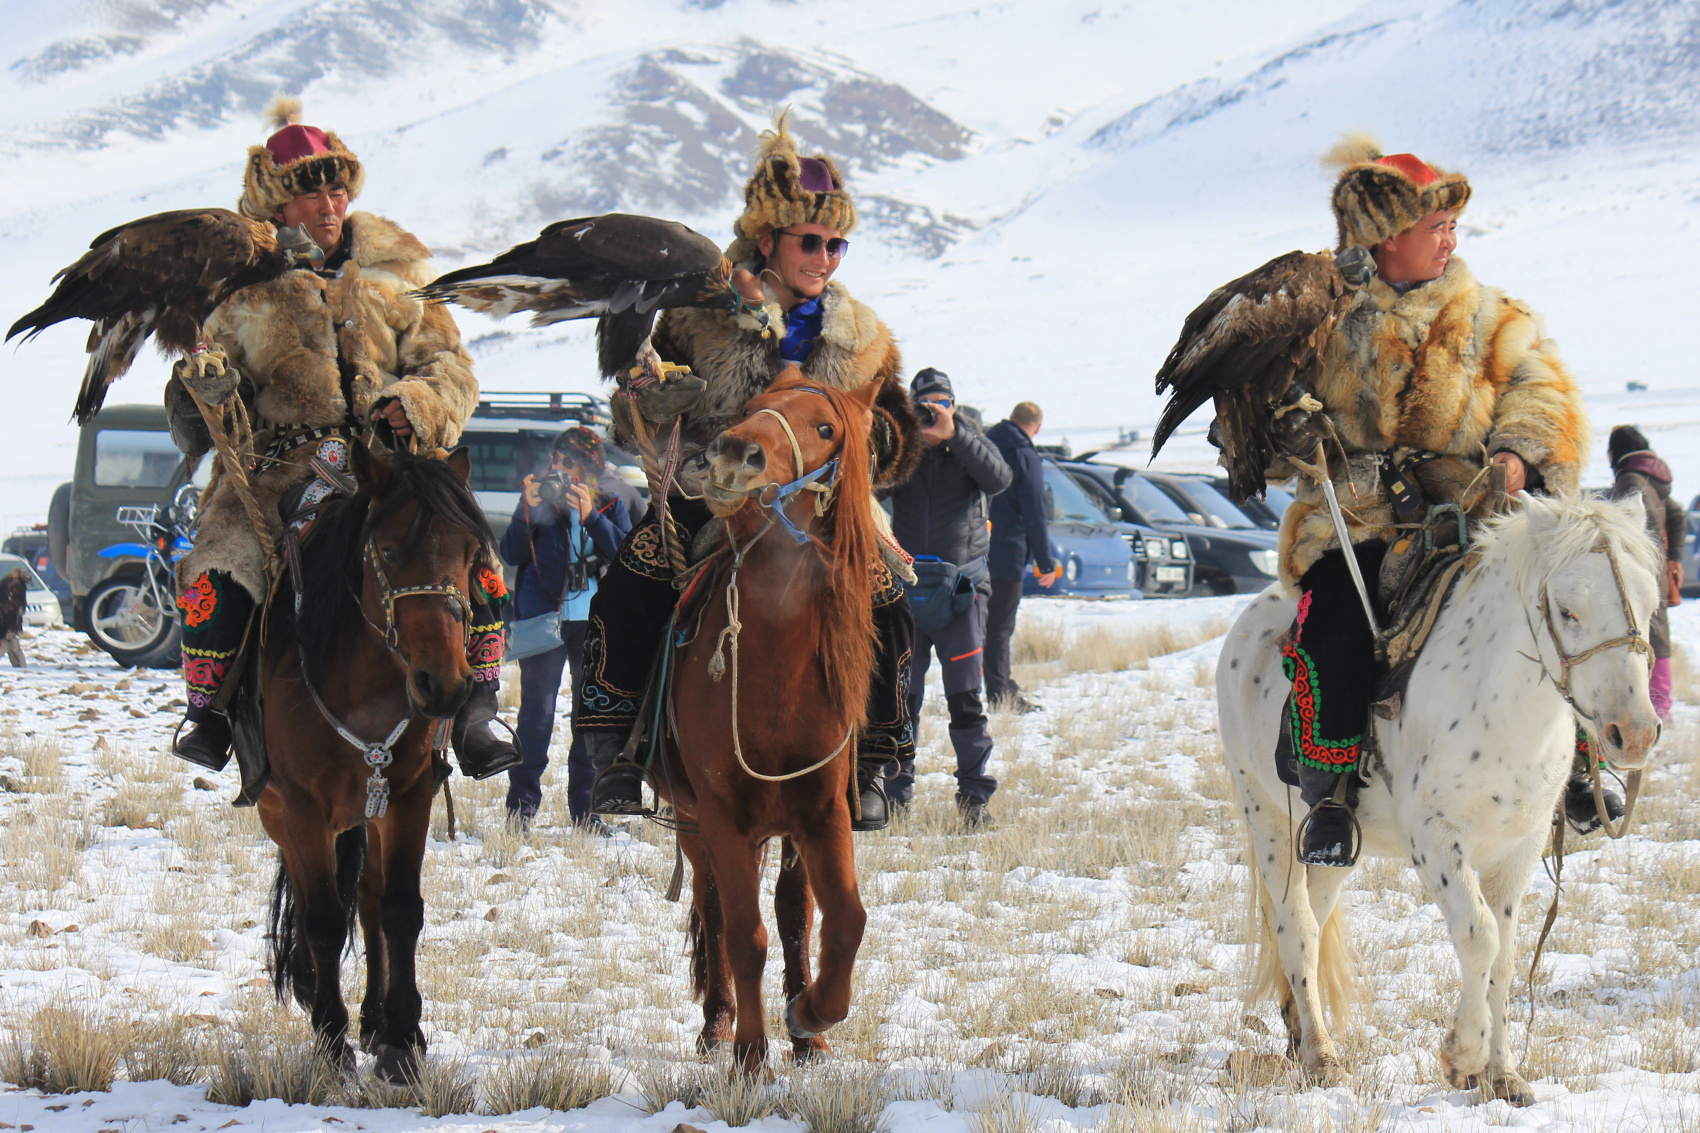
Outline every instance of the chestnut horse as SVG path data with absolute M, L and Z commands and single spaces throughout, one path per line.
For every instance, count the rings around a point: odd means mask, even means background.
M 875 656 L 872 611 L 878 537 L 871 510 L 869 439 L 875 382 L 850 393 L 808 383 L 793 368 L 748 404 L 743 418 L 710 445 L 705 499 L 727 526 L 727 547 L 706 565 L 672 664 L 670 704 L 675 740 L 652 775 L 681 818 L 680 844 L 693 867 L 692 929 L 696 991 L 704 1003 L 703 1049 L 732 1038 L 734 1060 L 748 1071 L 760 1068 L 767 1054 L 761 987 L 768 936 L 758 904 L 764 845 L 776 836 L 783 840 L 775 903 L 785 962 L 786 1021 L 799 1060 L 830 1048 L 818 1035 L 848 1015 L 853 965 L 866 920 L 854 868 L 848 789 Z M 809 980 L 809 943 L 816 901 L 822 920 L 819 979 Z
M 433 754 L 471 689 L 472 672 L 466 655 L 475 572 L 486 562 L 492 533 L 468 485 L 471 464 L 463 449 L 444 460 L 376 452 L 351 444 L 357 494 L 325 505 L 304 551 L 299 612 L 287 595 L 273 604 L 262 649 L 260 685 L 270 777 L 257 805 L 264 828 L 282 851 L 272 902 L 272 977 L 280 999 L 290 989 L 310 1016 L 324 1053 L 341 1069 L 353 1066 L 339 967 L 357 909 L 367 960 L 367 989 L 360 1013 L 360 1046 L 375 1055 L 378 1076 L 396 1084 L 417 1080 L 424 1044 L 414 958 L 424 919 L 420 877 L 434 793 Z

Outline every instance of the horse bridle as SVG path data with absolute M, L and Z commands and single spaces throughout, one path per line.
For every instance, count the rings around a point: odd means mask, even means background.
M 403 715 L 382 741 L 367 741 L 351 730 L 328 706 L 307 674 L 306 662 L 297 638 L 297 649 L 302 671 L 302 681 L 320 714 L 342 739 L 360 752 L 371 773 L 367 783 L 366 819 L 383 818 L 387 812 L 390 789 L 384 773 L 393 761 L 393 748 L 415 717 L 411 710 Z M 399 658 L 399 635 L 395 619 L 395 600 L 406 596 L 443 595 L 452 606 L 458 607 L 463 631 L 463 650 L 470 641 L 472 610 L 468 597 L 449 579 L 440 584 L 403 587 L 392 587 L 373 536 L 365 542 L 363 554 L 373 571 L 380 592 L 384 621 L 382 627 L 366 614 L 363 601 L 359 602 L 363 620 L 380 636 L 389 650 Z M 433 752 L 439 752 L 447 744 L 449 720 L 440 720 L 434 727 L 431 742 Z M 301 600 L 299 577 L 295 581 L 297 611 Z
M 1560 673 L 1554 677 L 1541 658 L 1536 658 L 1544 673 L 1553 683 L 1569 706 L 1583 719 L 1592 721 L 1593 717 L 1578 707 L 1570 691 L 1570 677 L 1575 666 L 1606 650 L 1620 647 L 1645 654 L 1651 664 L 1655 655 L 1650 643 L 1637 627 L 1616 552 L 1607 540 L 1596 546 L 1588 553 L 1606 553 L 1630 632 L 1599 643 L 1577 653 L 1566 653 L 1554 621 L 1547 587 L 1543 582 L 1539 598 L 1545 624 L 1558 658 Z
M 368 539 L 364 548 L 364 553 L 373 570 L 380 592 L 384 621 L 381 627 L 362 612 L 367 621 L 383 638 L 387 647 L 399 656 L 399 637 L 395 617 L 395 603 L 398 598 L 410 596 L 442 595 L 458 612 L 463 631 L 463 645 L 470 642 L 472 611 L 471 600 L 449 579 L 441 583 L 404 587 L 393 587 L 383 566 L 381 556 L 377 549 L 374 537 Z
M 1536 643 L 1537 656 L 1533 658 L 1567 704 L 1578 717 L 1592 725 L 1594 717 L 1577 705 L 1570 691 L 1570 679 L 1575 666 L 1605 650 L 1620 647 L 1644 654 L 1651 666 L 1655 659 L 1653 647 L 1637 626 L 1616 552 L 1609 540 L 1602 539 L 1589 553 L 1606 553 L 1630 632 L 1596 644 L 1577 653 L 1568 653 L 1561 642 L 1553 615 L 1547 586 L 1543 583 L 1539 597 L 1545 626 L 1558 657 L 1559 675 L 1555 677 L 1540 656 L 1539 637 L 1531 623 L 1530 628 Z M 1639 770 L 1627 772 L 1624 815 L 1614 828 L 1607 813 L 1599 769 L 1600 759 L 1590 752 L 1589 771 L 1596 810 L 1602 827 L 1611 838 L 1619 839 L 1627 832 L 1639 791 L 1641 774 Z
M 824 515 L 835 495 L 839 457 L 834 456 L 813 471 L 802 473 L 803 461 L 800 444 L 787 417 L 777 409 L 764 407 L 751 416 L 770 415 L 779 422 L 791 446 L 793 458 L 793 471 L 799 475 L 783 486 L 769 482 L 755 489 L 757 504 L 770 511 L 794 541 L 800 544 L 809 541 L 810 536 L 792 521 L 783 508 L 791 496 L 804 491 L 815 494 L 814 511 L 817 517 Z M 796 391 L 812 393 L 825 398 L 824 392 L 812 386 L 791 387 Z M 772 499 L 764 498 L 770 488 L 773 492 Z

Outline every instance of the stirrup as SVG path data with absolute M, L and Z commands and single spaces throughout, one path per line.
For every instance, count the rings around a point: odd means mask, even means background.
M 643 802 L 642 789 L 645 777 L 644 769 L 632 761 L 618 759 L 597 774 L 592 786 L 591 809 L 592 813 L 625 816 L 642 816 L 646 814 Z
M 1362 832 L 1353 808 L 1336 797 L 1339 791 L 1331 793 L 1313 805 L 1299 824 L 1295 836 L 1295 854 L 1301 864 L 1345 868 L 1354 866 L 1361 852 Z M 1325 823 L 1332 820 L 1337 813 L 1345 815 L 1345 842 L 1336 839 L 1325 844 L 1306 849 L 1313 829 L 1320 818 Z

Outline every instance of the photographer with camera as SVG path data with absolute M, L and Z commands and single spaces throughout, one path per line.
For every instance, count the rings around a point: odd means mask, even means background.
M 541 777 L 549 762 L 548 754 L 564 666 L 569 666 L 576 688 L 591 596 L 602 566 L 612 560 L 632 524 L 625 502 L 596 488 L 605 467 L 603 441 L 590 429 L 575 427 L 561 432 L 553 447 L 548 468 L 541 476 L 527 474 L 522 483 L 522 497 L 499 547 L 503 560 L 518 569 L 513 594 L 514 622 L 559 614 L 559 645 L 520 657 L 521 697 L 517 735 L 522 764 L 509 772 L 508 815 L 528 824 L 541 803 Z M 568 758 L 568 805 L 574 823 L 590 822 L 590 792 L 595 775 L 581 740 L 574 739 Z
M 892 492 L 892 527 L 899 544 L 916 558 L 917 585 L 910 588 L 910 605 L 916 624 L 908 707 L 917 738 L 926 677 L 934 650 L 938 654 L 950 720 L 949 737 L 956 756 L 957 805 L 968 829 L 988 829 L 994 825 L 986 806 L 998 783 L 987 771 L 993 746 L 981 700 L 982 660 L 988 605 L 989 498 L 1005 490 L 1012 474 L 997 448 L 957 408 L 948 376 L 929 367 L 916 374 L 910 389 L 925 449 L 915 473 Z M 907 805 L 913 790 L 914 762 L 903 760 L 887 794 L 895 806 Z

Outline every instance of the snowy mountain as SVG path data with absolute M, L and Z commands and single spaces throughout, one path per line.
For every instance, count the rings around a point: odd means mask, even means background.
M 9 33 L 0 80 L 0 234 L 8 249 L 0 306 L 12 319 L 45 296 L 48 279 L 105 227 L 155 210 L 232 202 L 246 146 L 264 138 L 258 110 L 278 90 L 303 96 L 309 121 L 335 128 L 369 165 L 363 206 L 395 217 L 436 247 L 443 267 L 492 254 L 558 218 L 618 208 L 672 216 L 726 239 L 756 135 L 779 106 L 793 106 L 799 135 L 845 163 L 865 220 L 841 277 L 897 330 L 911 367 L 939 365 L 995 417 L 1023 396 L 1046 405 L 1048 437 L 1096 447 L 1156 419 L 1150 377 L 1189 308 L 1213 286 L 1282 251 L 1331 243 L 1326 176 L 1315 158 L 1347 128 L 1470 173 L 1475 189 L 1460 252 L 1478 274 L 1539 309 L 1590 394 L 1599 434 L 1618 420 L 1640 420 L 1678 471 L 1678 492 L 1700 489 L 1700 380 L 1685 372 L 1699 335 L 1668 269 L 1700 252 L 1700 9 L 1650 0 L 1424 0 L 1184 6 L 1149 0 L 811 0 L 627 0 L 617 5 L 565 0 L 86 0 L 58 4 L 2 0 Z M 0 358 L 14 423 L 0 463 L 0 524 L 38 517 L 69 468 L 76 437 L 66 419 L 81 365 L 82 328 L 59 328 Z M 489 388 L 595 388 L 587 327 L 527 328 L 462 318 Z M 115 402 L 156 399 L 167 367 L 150 354 L 114 394 Z M 1178 464 L 1208 460 L 1200 419 L 1164 455 Z

